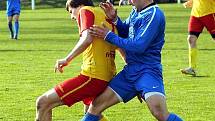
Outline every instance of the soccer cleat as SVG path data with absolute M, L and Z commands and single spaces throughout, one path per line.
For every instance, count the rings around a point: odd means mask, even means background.
M 190 68 L 181 69 L 181 72 L 184 74 L 195 76 L 196 76 L 196 72 L 193 68 L 189 67 Z
M 14 39 L 16 39 L 17 41 L 18 37 L 17 34 L 16 36 L 15 34 Z

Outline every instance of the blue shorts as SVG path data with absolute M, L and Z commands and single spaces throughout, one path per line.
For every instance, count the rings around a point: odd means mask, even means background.
M 119 95 L 121 99 L 122 97 L 123 102 L 127 102 L 139 94 L 145 99 L 144 96 L 146 93 L 153 92 L 157 92 L 162 94 L 165 95 L 164 87 L 163 82 L 163 81 L 162 77 L 151 72 L 147 72 L 143 73 L 141 77 L 136 80 L 130 80 L 126 79 L 126 74 L 123 70 L 119 73 L 110 81 L 109 86 L 112 90 Z
M 7 9 L 7 16 L 20 15 L 20 8 L 18 7 L 13 7 L 15 8 L 11 8 Z

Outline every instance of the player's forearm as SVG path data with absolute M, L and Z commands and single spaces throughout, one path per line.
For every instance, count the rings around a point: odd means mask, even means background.
M 157 28 L 153 31 L 146 30 L 144 33 L 145 34 L 140 34 L 143 32 L 141 32 L 134 38 L 133 39 L 129 38 L 122 38 L 118 36 L 112 32 L 109 32 L 107 36 L 106 35 L 105 40 L 112 44 L 113 44 L 127 51 L 129 51 L 137 53 L 144 53 L 144 52 L 148 47 L 151 42 L 154 38 L 155 37 L 156 37 L 158 33 L 157 29 L 158 28 L 154 27 L 155 28 Z
M 117 21 L 115 24 L 118 31 L 119 36 L 125 38 L 129 37 L 128 36 L 129 27 L 127 23 L 125 22 L 127 21 L 122 22 L 118 16 Z M 122 32 L 122 30 L 123 30 L 123 31 Z
M 83 38 L 82 36 L 76 45 L 73 49 L 67 56 L 65 59 L 66 59 L 68 63 L 73 60 L 73 59 L 79 55 L 85 50 L 86 50 L 86 49 L 92 42 L 92 37 L 88 35 L 84 36 L 86 35 L 83 35 Z M 84 32 L 82 33 L 84 34 Z
M 142 47 L 141 49 L 139 43 L 137 46 L 137 42 L 134 41 L 129 38 L 127 38 L 125 39 L 118 36 L 112 32 L 109 32 L 107 36 L 106 35 L 105 40 L 112 44 L 116 45 L 118 47 L 123 49 L 127 51 L 135 52 L 139 52 L 138 53 L 142 51 Z

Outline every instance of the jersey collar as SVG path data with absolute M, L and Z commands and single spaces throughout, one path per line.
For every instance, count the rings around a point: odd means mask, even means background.
M 143 13 L 153 7 L 158 7 L 158 5 L 154 2 L 150 4 L 143 8 L 139 13 Z M 134 6 L 134 9 L 137 13 L 137 10 Z

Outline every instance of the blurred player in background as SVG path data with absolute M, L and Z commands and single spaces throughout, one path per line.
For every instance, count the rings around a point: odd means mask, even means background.
M 19 29 L 19 18 L 20 14 L 21 6 L 20 0 L 7 0 L 7 10 L 8 26 L 10 31 L 10 35 L 11 39 L 18 39 Z M 14 18 L 15 23 L 14 21 L 14 28 L 12 22 Z
M 183 74 L 188 74 L 194 76 L 196 76 L 197 58 L 197 40 L 203 29 L 205 27 L 211 35 L 214 40 L 215 40 L 215 0 L 190 0 L 184 3 L 185 8 L 186 7 L 192 7 L 192 9 L 188 27 L 188 31 L 189 33 L 187 40 L 188 40 L 189 50 L 189 67 L 184 69 L 180 69 Z
M 114 60 L 115 58 L 115 51 L 116 47 L 105 41 L 99 38 L 93 37 L 89 34 L 89 29 L 93 24 L 100 25 L 103 23 L 110 29 L 114 32 L 116 32 L 113 24 L 109 23 L 106 19 L 104 12 L 99 8 L 94 8 L 91 0 L 68 0 L 66 4 L 66 9 L 70 14 L 72 19 L 76 20 L 78 24 L 79 30 L 80 38 L 78 42 L 71 52 L 63 59 L 57 60 L 55 67 L 55 71 L 63 72 L 63 67 L 68 65 L 72 60 L 83 52 L 83 59 L 82 70 L 79 76 L 69 79 L 59 84 L 52 89 L 46 92 L 38 98 L 36 102 L 37 108 L 36 117 L 36 121 L 51 121 L 52 117 L 52 109 L 58 106 L 64 105 L 71 106 L 76 102 L 83 101 L 86 106 L 85 112 L 87 111 L 88 107 L 94 98 L 104 91 L 106 88 L 109 80 L 111 80 L 116 73 L 116 69 Z M 100 115 L 100 121 L 106 121 L 107 119 Z

